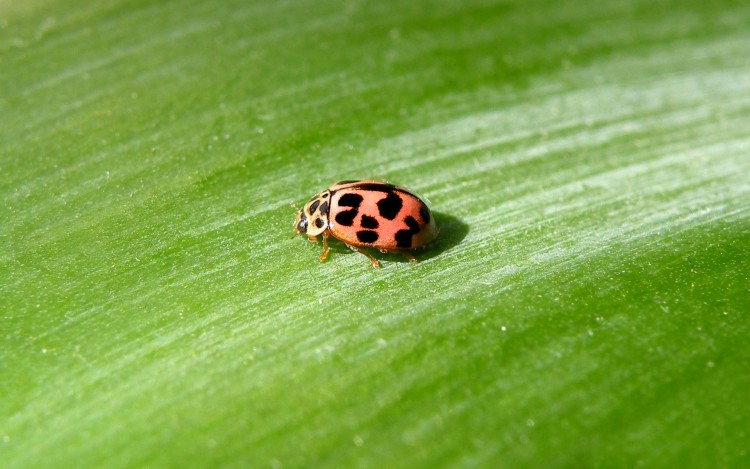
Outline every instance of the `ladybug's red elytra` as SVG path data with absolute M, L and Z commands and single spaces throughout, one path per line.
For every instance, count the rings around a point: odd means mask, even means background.
M 378 260 L 360 248 L 374 248 L 384 253 L 397 252 L 413 262 L 418 261 L 409 251 L 422 247 L 436 238 L 438 231 L 433 217 L 425 203 L 414 194 L 403 188 L 386 183 L 373 181 L 341 181 L 313 197 L 297 212 L 294 224 L 294 234 L 305 234 L 311 242 L 317 242 L 317 235 L 322 235 L 324 250 L 320 257 L 321 263 L 328 257 L 327 237 L 331 236 L 343 242 L 350 248 L 368 257 L 374 267 L 380 267 Z

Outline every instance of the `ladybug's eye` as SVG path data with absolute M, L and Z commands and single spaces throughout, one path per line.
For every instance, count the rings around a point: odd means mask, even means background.
M 298 223 L 297 228 L 299 232 L 303 232 L 303 233 L 307 231 L 308 221 L 306 217 L 303 217 Z

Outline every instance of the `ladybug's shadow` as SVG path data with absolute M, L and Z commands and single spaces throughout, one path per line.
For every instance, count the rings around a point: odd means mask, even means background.
M 469 226 L 457 217 L 443 213 L 433 211 L 432 215 L 438 228 L 438 237 L 424 248 L 417 249 L 409 252 L 420 261 L 430 259 L 438 256 L 454 248 L 462 242 L 469 232 Z M 387 262 L 409 262 L 405 257 L 397 253 L 381 253 L 376 250 L 370 249 L 369 252 L 379 260 Z M 334 241 L 330 246 L 330 250 L 335 254 L 343 254 L 351 251 L 342 244 Z
M 465 238 L 469 232 L 469 225 L 457 217 L 447 214 L 433 211 L 432 214 L 438 229 L 438 237 L 424 248 L 411 252 L 420 260 L 431 259 L 451 250 L 460 244 Z M 405 261 L 402 256 L 395 256 L 397 257 Z

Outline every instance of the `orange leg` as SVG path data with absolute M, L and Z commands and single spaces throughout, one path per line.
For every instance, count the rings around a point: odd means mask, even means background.
M 399 251 L 400 254 L 411 262 L 414 263 L 418 262 L 418 260 L 412 255 L 411 254 L 404 251 Z
M 322 235 L 323 243 L 324 250 L 319 259 L 320 263 L 321 262 L 325 261 L 328 255 L 329 250 L 327 241 L 328 233 L 324 231 Z
M 360 249 L 358 247 L 347 244 L 347 245 L 350 249 L 368 257 L 373 267 L 377 268 L 381 267 L 380 262 L 367 252 Z

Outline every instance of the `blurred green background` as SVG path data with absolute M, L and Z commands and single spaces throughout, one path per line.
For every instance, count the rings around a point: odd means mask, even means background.
M 8 467 L 750 467 L 750 63 L 750 3 L 743 1 L 312 1 L 0 1 L 0 225 L 2 283 L 0 287 L 0 462 Z M 412 265 L 396 256 L 382 256 L 382 270 L 337 243 L 327 263 L 317 263 L 322 246 L 291 238 L 292 200 L 299 204 L 338 179 L 383 179 L 410 188 L 428 200 L 440 223 L 441 237 Z

